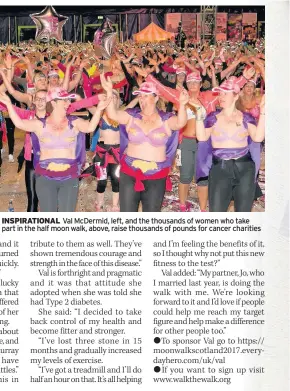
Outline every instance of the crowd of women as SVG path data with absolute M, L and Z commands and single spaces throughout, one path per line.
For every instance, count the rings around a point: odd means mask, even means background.
M 193 44 L 181 49 L 172 42 L 148 43 L 137 44 L 132 41 L 116 44 L 110 59 L 104 59 L 101 52 L 90 43 L 42 45 L 33 42 L 0 46 L 0 144 L 8 138 L 9 162 L 14 162 L 14 127 L 26 132 L 24 146 L 18 160 L 20 167 L 25 160 L 25 179 L 27 191 L 27 212 L 75 211 L 80 180 L 90 175 L 96 177 L 97 183 L 95 211 L 104 211 L 104 195 L 109 177 L 113 196 L 110 211 L 133 212 L 138 210 L 156 212 L 161 210 L 165 191 L 171 191 L 170 173 L 175 166 L 179 167 L 179 211 L 184 212 L 190 211 L 188 200 L 190 183 L 196 182 L 200 211 L 227 211 L 232 200 L 235 211 L 244 212 L 251 211 L 254 200 L 262 195 L 257 180 L 265 130 L 265 67 L 264 42 L 257 40 L 253 47 L 240 42 L 218 42 L 214 45 L 204 44 Z M 94 152 L 90 165 L 85 164 L 88 149 Z

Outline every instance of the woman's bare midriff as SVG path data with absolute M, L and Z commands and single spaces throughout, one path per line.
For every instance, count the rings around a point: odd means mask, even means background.
M 112 145 L 120 144 L 120 134 L 118 131 L 106 130 L 101 130 L 100 132 L 100 136 L 99 141 L 103 141 L 105 144 Z
M 164 162 L 166 159 L 166 150 L 165 146 L 155 147 L 154 147 L 149 143 L 145 142 L 141 144 L 135 144 L 129 143 L 127 149 L 126 154 L 131 157 L 133 157 L 137 159 L 141 159 L 147 161 L 160 162 Z
M 58 159 L 60 158 L 65 159 L 76 159 L 75 148 L 61 149 L 45 149 L 43 148 L 41 149 L 40 160 L 55 159 L 53 158 Z
M 183 128 L 182 135 L 188 137 L 196 137 L 196 120 L 197 119 L 193 118 L 189 120 L 188 119 L 186 126 Z
M 212 147 L 215 148 L 243 148 L 247 146 L 249 144 L 245 143 L 236 143 L 230 140 L 226 142 L 219 142 L 221 143 L 216 142 L 212 142 Z

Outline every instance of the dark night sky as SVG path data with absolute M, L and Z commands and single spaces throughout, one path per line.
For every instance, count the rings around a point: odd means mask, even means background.
M 93 14 L 112 14 L 125 12 L 136 13 L 146 13 L 151 11 L 161 13 L 166 12 L 199 12 L 199 6 L 191 7 L 186 6 L 182 7 L 175 7 L 173 6 L 169 7 L 159 6 L 154 7 L 139 6 L 138 8 L 130 7 L 116 7 L 108 6 L 110 7 L 100 6 L 57 6 L 55 6 L 57 13 L 67 15 L 80 14 L 84 15 Z M 31 6 L 0 6 L 0 16 L 27 16 L 30 14 L 39 12 L 45 8 L 44 6 Z M 265 6 L 232 6 L 218 6 L 218 12 L 231 12 L 238 11 L 238 13 L 247 12 L 254 12 L 258 14 L 258 20 L 265 21 Z

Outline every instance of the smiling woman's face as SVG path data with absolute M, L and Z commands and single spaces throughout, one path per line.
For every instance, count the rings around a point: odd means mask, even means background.
M 44 89 L 47 87 L 47 81 L 45 77 L 40 77 L 35 79 L 35 86 L 37 90 Z
M 246 83 L 243 89 L 243 92 L 247 95 L 253 95 L 255 90 L 255 86 L 253 82 L 249 82 L 247 83 Z
M 59 82 L 59 77 L 55 75 L 56 76 L 52 76 L 49 78 L 49 82 L 50 86 L 54 87 L 58 86 Z
M 43 91 L 40 91 L 35 94 L 34 102 L 37 109 L 37 110 L 42 111 L 46 108 L 46 99 L 47 93 Z
M 139 102 L 141 110 L 142 111 L 147 108 L 151 106 L 155 106 L 156 104 L 156 96 L 153 94 L 148 94 L 140 93 L 139 96 Z

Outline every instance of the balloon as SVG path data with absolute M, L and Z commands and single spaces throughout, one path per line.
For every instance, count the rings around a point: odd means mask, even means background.
M 118 34 L 114 32 L 112 33 L 107 33 L 103 35 L 102 39 L 103 53 L 105 58 L 108 59 L 110 58 L 112 54 L 113 48 L 115 46 L 117 35 Z
M 49 40 L 53 38 L 59 42 L 63 41 L 63 26 L 69 18 L 58 14 L 52 6 L 48 6 L 39 13 L 29 15 L 36 25 L 36 33 L 35 40 L 40 41 L 49 42 Z
M 103 31 L 102 33 L 101 28 L 99 28 L 95 31 L 94 38 L 94 44 L 97 45 L 101 45 L 101 40 L 103 35 Z
M 112 25 L 112 21 L 108 18 L 104 18 L 102 25 L 97 29 L 94 35 L 94 47 L 99 53 L 100 51 L 102 56 L 108 59 L 110 58 L 112 54 L 112 50 L 115 44 L 117 35 L 114 31 L 114 29 Z
M 112 26 L 112 22 L 109 18 L 105 18 L 102 23 L 102 24 L 96 31 L 94 35 L 94 44 L 97 45 L 101 45 L 102 43 L 102 38 L 105 34 L 114 32 L 114 30 Z

